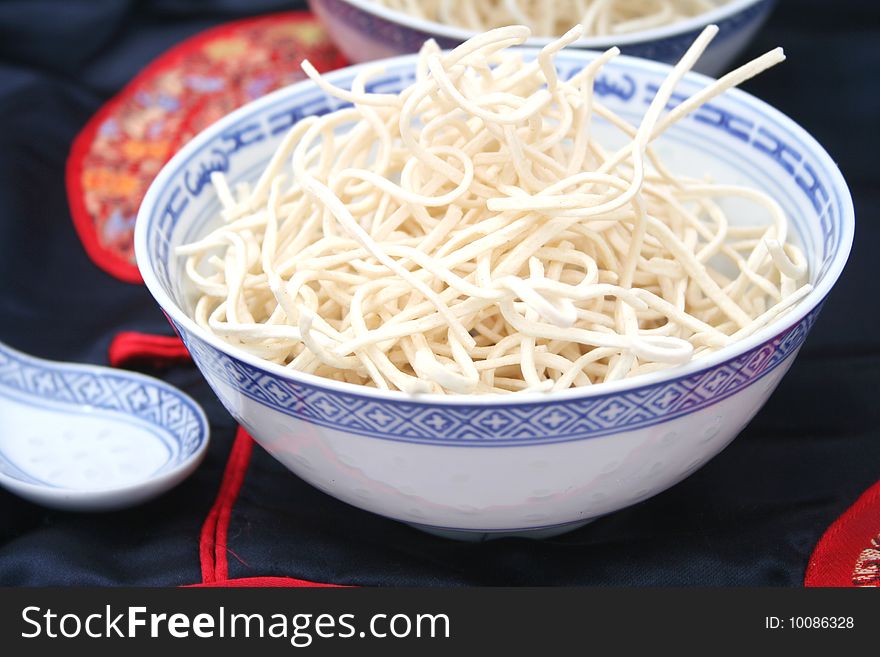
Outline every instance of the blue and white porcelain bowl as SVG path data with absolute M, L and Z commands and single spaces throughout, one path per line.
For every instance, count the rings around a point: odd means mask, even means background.
M 308 80 L 273 93 L 234 112 L 195 137 L 163 168 L 145 197 L 136 224 L 136 255 L 145 283 L 178 330 L 201 371 L 229 412 L 279 461 L 312 485 L 354 506 L 442 533 L 475 538 L 512 533 L 554 534 L 651 497 L 694 472 L 727 445 L 755 415 L 788 370 L 847 259 L 854 233 L 854 213 L 847 185 L 831 158 L 809 134 L 777 110 L 741 91 L 728 92 L 669 130 L 656 145 L 673 170 L 754 186 L 774 196 L 787 213 L 809 261 L 814 290 L 782 318 L 751 337 L 686 366 L 623 381 L 555 393 L 500 396 L 408 396 L 297 373 L 245 353 L 201 329 L 190 317 L 194 294 L 185 281 L 183 259 L 174 257 L 174 247 L 200 237 L 218 222 L 219 204 L 207 180 L 211 170 L 224 170 L 231 183 L 256 179 L 290 125 L 307 115 L 324 113 L 342 106 Z M 607 66 L 595 89 L 602 102 L 622 116 L 638 122 L 669 66 L 622 56 Z M 372 92 L 396 92 L 413 81 L 415 58 L 411 55 L 388 60 L 386 73 L 372 83 Z M 596 55 L 573 49 L 558 55 L 560 74 L 568 77 Z M 328 74 L 330 82 L 348 88 L 360 65 Z M 677 88 L 689 94 L 709 83 L 708 78 L 691 73 Z
M 710 24 L 717 24 L 721 31 L 700 60 L 696 70 L 716 76 L 745 48 L 770 13 L 775 0 L 731 0 L 716 9 L 673 25 L 611 37 L 591 37 L 580 40 L 574 45 L 586 49 L 605 50 L 615 45 L 621 47 L 624 54 L 670 63 L 677 61 L 705 27 Z M 417 18 L 400 11 L 393 10 L 369 0 L 309 0 L 311 8 L 321 19 L 338 48 L 352 62 L 358 63 L 416 52 L 426 39 L 433 38 L 444 48 L 452 48 L 475 35 L 474 31 Z M 527 46 L 542 47 L 553 39 L 535 37 L 528 40 Z

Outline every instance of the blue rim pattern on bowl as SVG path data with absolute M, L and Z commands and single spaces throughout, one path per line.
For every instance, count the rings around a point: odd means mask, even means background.
M 137 418 L 145 428 L 161 438 L 170 435 L 176 444 L 167 446 L 171 457 L 156 474 L 161 474 L 186 461 L 202 448 L 208 435 L 207 425 L 202 413 L 189 398 L 165 384 L 129 372 L 116 374 L 111 369 L 101 368 L 100 373 L 90 370 L 88 366 L 60 367 L 4 347 L 0 349 L 0 396 L 22 403 L 50 410 L 74 411 L 85 406 L 102 411 L 117 412 L 128 418 Z M 50 485 L 23 472 L 0 453 L 0 472 L 19 480 L 43 486 Z M 41 400 L 38 404 L 34 400 L 35 396 Z
M 395 23 L 342 0 L 320 0 L 326 11 L 340 21 L 375 40 L 394 45 L 404 52 L 417 52 L 426 39 L 433 38 L 444 49 L 452 48 L 460 44 L 461 40 L 442 36 L 408 26 L 402 23 Z M 669 63 L 677 61 L 698 36 L 702 27 L 668 37 L 621 45 L 621 53 Z M 745 26 L 763 20 L 772 8 L 774 0 L 763 0 L 718 22 L 720 32 L 714 43 L 719 44 Z
M 778 367 L 802 345 L 819 312 L 821 305 L 799 323 L 770 341 L 715 368 L 624 393 L 618 392 L 578 399 L 497 406 L 447 406 L 421 403 L 417 400 L 389 402 L 355 394 L 341 394 L 302 382 L 284 381 L 238 359 L 231 357 L 176 326 L 200 367 L 231 383 L 238 393 L 290 417 L 331 428 L 370 437 L 409 443 L 483 447 L 548 444 L 599 437 L 623 431 L 647 428 L 708 407 L 755 383 Z

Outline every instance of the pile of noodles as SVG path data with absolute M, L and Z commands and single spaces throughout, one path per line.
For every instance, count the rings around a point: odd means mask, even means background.
M 221 227 L 177 251 L 198 297 L 193 314 L 200 325 L 243 350 L 292 369 L 346 382 L 414 393 L 499 393 L 587 386 L 673 367 L 721 349 L 772 322 L 810 291 L 805 257 L 790 240 L 788 222 L 777 201 L 758 190 L 677 176 L 663 166 L 650 144 L 670 126 L 718 94 L 785 59 L 779 48 L 759 57 L 666 111 L 675 87 L 718 31 L 708 27 L 662 84 L 638 127 L 631 126 L 595 99 L 595 77 L 618 50 L 611 49 L 564 82 L 557 77 L 553 56 L 583 33 L 579 26 L 543 49 L 534 61 L 525 61 L 513 47 L 528 39 L 529 28 L 513 25 L 480 35 L 445 54 L 429 41 L 419 54 L 416 81 L 399 94 L 366 93 L 366 85 L 381 69 L 364 69 L 348 91 L 331 86 L 306 62 L 303 68 L 324 90 L 354 105 L 300 121 L 289 131 L 258 182 L 231 190 L 219 172 L 211 177 L 223 206 Z M 753 216 L 768 218 L 764 225 L 734 225 L 719 202 L 731 198 L 754 206 Z M 595 138 L 593 120 L 608 121 L 627 138 L 626 146 L 609 150 Z

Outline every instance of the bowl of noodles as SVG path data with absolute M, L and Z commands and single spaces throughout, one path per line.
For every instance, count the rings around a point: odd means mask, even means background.
M 310 0 L 310 7 L 321 19 L 337 46 L 350 62 L 359 63 L 418 51 L 425 39 L 433 38 L 444 48 L 452 48 L 483 31 L 510 24 L 525 24 L 534 32 L 527 45 L 542 48 L 577 23 L 582 23 L 586 30 L 576 46 L 600 51 L 618 45 L 624 54 L 670 63 L 677 61 L 705 26 L 716 23 L 721 32 L 694 69 L 710 75 L 717 75 L 746 47 L 771 11 L 775 0 L 556 0 L 552 2 L 530 0 Z
M 167 163 L 150 188 L 137 217 L 135 247 L 143 278 L 222 404 L 262 446 L 296 475 L 341 501 L 446 536 L 475 539 L 511 535 L 548 536 L 654 496 L 692 473 L 732 441 L 766 401 L 792 363 L 846 261 L 855 229 L 849 188 L 828 153 L 793 120 L 733 86 L 783 61 L 779 48 L 715 80 L 689 72 L 719 31 L 704 29 L 675 67 L 618 54 L 565 48 L 583 35 L 579 27 L 541 49 L 524 48 L 530 29 L 514 25 L 482 34 L 449 52 L 428 41 L 419 53 L 320 75 L 306 62 L 309 79 L 250 103 L 201 132 Z

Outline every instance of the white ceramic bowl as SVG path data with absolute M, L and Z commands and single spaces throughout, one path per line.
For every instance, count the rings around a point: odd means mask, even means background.
M 146 195 L 136 223 L 136 257 L 145 282 L 179 332 L 203 374 L 229 412 L 279 461 L 312 485 L 355 506 L 439 532 L 472 537 L 513 533 L 553 534 L 646 499 L 688 476 L 725 447 L 762 406 L 791 364 L 847 259 L 854 233 L 853 207 L 846 183 L 831 158 L 802 128 L 767 104 L 741 91 L 729 92 L 674 127 L 656 144 L 674 170 L 752 185 L 773 195 L 787 212 L 809 260 L 814 291 L 785 316 L 753 336 L 704 359 L 679 368 L 626 381 L 545 395 L 411 397 L 297 373 L 251 356 L 200 329 L 188 316 L 193 299 L 172 248 L 201 236 L 218 221 L 219 204 L 206 179 L 210 170 L 224 170 L 231 183 L 256 178 L 291 123 L 307 115 L 326 112 L 342 105 L 308 81 L 278 91 L 241 108 L 195 137 L 163 168 Z M 669 66 L 623 56 L 612 62 L 596 84 L 597 96 L 620 115 L 637 122 Z M 373 83 L 373 91 L 394 92 L 413 81 L 414 55 L 387 60 L 387 72 Z M 574 49 L 557 57 L 563 77 L 582 67 L 595 53 Z M 708 84 L 708 78 L 692 73 L 679 85 L 679 92 L 691 92 Z M 330 82 L 347 87 L 360 65 L 328 74 Z
M 427 38 L 434 38 L 442 48 L 452 48 L 476 34 L 471 30 L 420 19 L 399 11 L 389 9 L 370 0 L 309 0 L 312 10 L 321 18 L 334 42 L 350 62 L 358 63 L 416 52 Z M 574 45 L 587 49 L 604 50 L 613 46 L 620 46 L 624 54 L 670 63 L 677 61 L 705 27 L 713 23 L 719 26 L 720 32 L 701 59 L 696 70 L 716 76 L 743 50 L 769 15 L 775 0 L 732 0 L 718 8 L 677 24 L 613 37 L 591 37 L 580 40 Z M 526 45 L 540 48 L 550 42 L 550 38 L 534 37 Z

